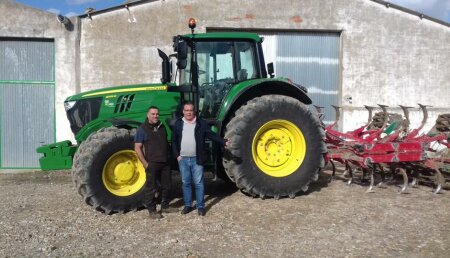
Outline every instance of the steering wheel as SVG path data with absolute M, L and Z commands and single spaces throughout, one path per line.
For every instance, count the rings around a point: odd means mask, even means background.
M 200 87 L 203 91 L 208 91 L 209 93 L 213 93 L 214 85 L 213 83 L 202 83 Z

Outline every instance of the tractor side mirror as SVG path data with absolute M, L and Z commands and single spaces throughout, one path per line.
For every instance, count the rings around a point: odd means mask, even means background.
M 182 69 L 186 68 L 187 64 L 188 47 L 187 42 L 180 36 L 178 36 L 174 38 L 174 51 L 178 52 L 177 53 L 177 65 L 178 69 Z
M 274 66 L 273 62 L 267 64 L 268 73 L 270 76 L 270 78 L 274 78 L 275 74 L 274 76 Z
M 162 51 L 159 49 L 158 48 L 158 53 L 162 60 L 162 73 L 161 82 L 164 84 L 168 82 L 170 82 L 171 77 L 170 70 L 170 64 L 168 56 Z

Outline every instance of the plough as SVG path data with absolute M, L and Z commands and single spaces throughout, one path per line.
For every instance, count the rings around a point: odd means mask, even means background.
M 341 163 L 345 168 L 344 176 L 349 178 L 347 183 L 351 184 L 354 180 L 356 170 L 361 173 L 361 181 L 368 180 L 369 184 L 368 192 L 374 192 L 375 176 L 379 176 L 380 180 L 376 186 L 381 187 L 386 183 L 395 180 L 400 174 L 403 182 L 399 193 L 406 193 L 409 186 L 415 187 L 420 183 L 431 185 L 434 193 L 439 193 L 443 187 L 450 189 L 450 137 L 449 123 L 450 118 L 448 114 L 440 115 L 435 126 L 427 134 L 420 134 L 428 119 L 428 113 L 427 106 L 419 104 L 419 107 L 423 114 L 422 121 L 417 128 L 411 130 L 409 111 L 412 107 L 400 106 L 403 112 L 403 116 L 398 114 L 391 115 L 387 110 L 388 106 L 377 105 L 382 111 L 373 116 L 373 110 L 378 107 L 365 106 L 370 116 L 366 124 L 352 131 L 343 133 L 334 129 L 340 118 L 340 107 L 334 106 L 336 117 L 335 122 L 327 126 L 322 124 L 326 133 L 324 141 L 327 145 L 328 151 L 325 155 L 325 161 L 332 166 L 331 180 L 335 180 L 336 172 L 335 162 Z M 323 119 L 322 107 L 315 106 L 321 122 Z

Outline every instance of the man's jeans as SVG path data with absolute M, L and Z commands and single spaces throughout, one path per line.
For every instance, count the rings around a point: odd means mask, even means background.
M 196 198 L 196 204 L 197 208 L 205 208 L 204 201 L 204 183 L 203 170 L 204 172 L 203 166 L 196 163 L 196 157 L 183 157 L 179 162 L 179 169 L 181 174 L 184 205 L 186 207 L 192 207 L 192 188 L 191 183 L 194 183 Z

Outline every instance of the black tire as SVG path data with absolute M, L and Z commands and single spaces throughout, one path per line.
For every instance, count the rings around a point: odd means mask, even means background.
M 131 194 L 124 196 L 120 196 L 105 185 L 109 182 L 103 178 L 104 174 L 112 173 L 111 169 L 106 169 L 105 166 L 109 158 L 116 154 L 125 152 L 128 153 L 134 152 L 134 136 L 135 130 L 128 130 L 111 127 L 102 129 L 99 131 L 90 135 L 85 141 L 81 143 L 74 157 L 74 164 L 72 170 L 72 178 L 76 188 L 86 203 L 92 206 L 97 210 L 110 214 L 118 212 L 126 212 L 131 210 L 135 210 L 143 206 L 143 198 L 144 186 L 138 186 L 143 183 L 145 186 L 145 172 L 141 166 L 139 170 L 132 172 L 133 176 L 133 182 L 136 181 L 135 188 Z M 133 157 L 131 155 L 129 161 L 138 164 L 137 156 Z M 137 170 L 139 166 L 135 166 Z
M 318 117 L 313 115 L 304 104 L 294 98 L 278 95 L 267 95 L 253 99 L 236 111 L 235 117 L 229 122 L 226 128 L 225 138 L 231 139 L 232 143 L 229 149 L 229 153 L 224 155 L 223 164 L 226 172 L 232 181 L 236 183 L 237 187 L 250 196 L 271 197 L 277 198 L 285 196 L 294 197 L 300 191 L 307 191 L 309 183 L 318 179 L 318 172 L 324 165 L 323 155 L 326 151 L 326 147 L 323 141 L 324 133 Z M 276 127 L 276 121 L 287 121 L 295 126 L 294 131 L 298 130 L 303 134 L 306 145 L 306 152 L 303 160 L 299 166 L 295 171 L 287 175 L 279 176 L 273 176 L 263 171 L 259 166 L 252 152 L 253 148 L 257 148 L 258 144 L 254 145 L 254 141 L 259 129 L 264 127 L 268 123 L 274 122 Z

